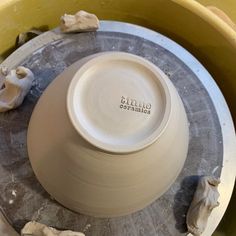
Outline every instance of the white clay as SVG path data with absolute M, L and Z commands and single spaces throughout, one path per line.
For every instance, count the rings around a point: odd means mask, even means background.
M 236 31 L 236 25 L 232 20 L 225 12 L 214 6 L 207 6 L 208 9 L 219 17 L 232 28 Z
M 51 227 L 45 226 L 47 225 L 41 224 L 33 221 L 28 223 L 27 223 L 21 231 L 21 236 L 85 236 L 83 233 L 70 231 L 71 230 L 61 231 L 57 230 Z
M 38 36 L 43 33 L 42 31 L 38 30 L 29 30 L 31 31 L 24 32 L 19 34 L 17 40 L 17 45 L 18 47 L 21 46 L 31 39 L 37 36 Z
M 85 11 L 80 11 L 73 15 L 69 15 L 65 14 L 65 15 L 61 17 L 61 31 L 65 33 L 93 31 L 97 30 L 99 27 L 99 21 L 96 15 L 89 13 Z
M 7 67 L 3 66 L 1 66 L 0 71 L 0 72 L 3 76 L 7 76 L 7 75 L 9 72 Z
M 2 88 L 4 84 L 5 78 L 7 76 L 8 72 L 8 68 L 3 66 L 1 66 L 0 69 L 0 90 Z
M 28 69 L 24 67 L 20 66 L 16 70 L 12 70 L 6 75 L 4 80 L 3 81 L 3 86 L 1 86 L 0 91 L 0 112 L 5 112 L 9 110 L 13 109 L 21 105 L 25 97 L 30 90 L 32 86 L 34 78 L 34 76 L 32 72 Z
M 3 75 L 2 74 L 0 70 L 0 89 L 2 89 L 4 85 L 5 76 Z
M 188 231 L 195 236 L 200 236 L 204 231 L 206 227 L 208 219 L 212 211 L 215 207 L 219 206 L 218 198 L 220 196 L 217 188 L 220 182 L 220 180 L 214 177 L 206 176 L 200 179 L 192 202 L 188 211 L 187 216 L 187 223 Z

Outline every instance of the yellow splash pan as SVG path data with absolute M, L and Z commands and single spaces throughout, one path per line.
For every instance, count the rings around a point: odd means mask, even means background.
M 151 0 L 147 1 L 141 0 L 137 1 L 129 0 L 121 0 L 117 1 L 111 0 L 93 0 L 92 2 L 87 0 L 75 0 L 71 1 L 57 0 L 53 0 L 49 1 L 45 0 L 0 0 L 0 34 L 1 38 L 0 45 L 0 55 L 3 57 L 7 56 L 13 49 L 17 35 L 30 29 L 35 28 L 48 29 L 58 26 L 60 16 L 65 13 L 75 13 L 77 10 L 82 9 L 96 13 L 100 19 L 124 21 L 141 25 L 158 31 L 178 42 L 198 58 L 213 76 L 222 90 L 230 108 L 234 121 L 236 121 L 236 103 L 232 101 L 236 90 L 236 68 L 235 64 L 236 58 L 236 32 L 226 23 L 204 6 L 193 0 Z
M 100 19 L 111 20 L 124 21 L 141 25 L 157 31 L 171 38 L 183 46 L 199 59 L 211 74 L 224 94 L 231 111 L 235 124 L 236 122 L 236 104 L 235 100 L 236 88 L 236 33 L 232 27 L 204 6 L 193 0 L 140 0 L 136 1 L 132 0 L 95 0 L 91 1 L 87 0 L 75 0 L 71 1 L 59 0 L 0 0 L 0 54 L 3 59 L 11 53 L 14 48 L 15 41 L 18 34 L 29 30 L 33 28 L 50 29 L 58 26 L 60 16 L 65 13 L 74 13 L 81 9 L 95 13 Z M 220 221 L 223 214 L 221 209 L 215 209 L 214 215 L 210 218 L 207 230 L 204 235 L 210 236 L 217 226 Z M 225 192 L 223 209 L 225 210 L 231 195 L 231 191 L 228 191 L 227 186 L 223 186 L 221 190 Z M 2 222 L 0 216 L 0 232 L 4 232 L 7 226 Z M 10 235 L 17 235 L 13 230 Z M 208 5 L 211 1 L 206 1 Z M 204 0 L 200 1 L 204 4 Z

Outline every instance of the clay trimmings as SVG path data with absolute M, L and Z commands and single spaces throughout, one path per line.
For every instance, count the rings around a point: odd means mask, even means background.
M 51 227 L 49 227 L 43 224 L 33 221 L 29 222 L 28 222 L 21 231 L 21 236 L 85 236 L 83 233 L 70 231 L 71 230 L 61 231 L 57 230 Z
M 133 99 L 126 97 L 122 96 L 121 99 L 121 101 L 120 108 L 125 110 L 137 112 L 148 114 L 151 114 L 151 107 L 152 107 L 150 103 L 141 102 L 136 100 L 137 99 Z
M 67 33 L 79 32 L 96 31 L 99 27 L 99 21 L 96 15 L 81 10 L 74 15 L 70 15 L 64 14 L 61 18 L 61 25 L 60 25 L 62 32 Z
M 188 231 L 195 236 L 200 236 L 204 231 L 206 227 L 208 219 L 212 211 L 215 207 L 219 206 L 218 197 L 219 199 L 218 185 L 220 184 L 220 180 L 214 177 L 210 176 L 204 176 L 200 178 L 194 197 L 187 214 L 187 223 Z
M 30 90 L 33 84 L 34 79 L 34 75 L 31 70 L 22 66 L 20 66 L 15 69 L 10 71 L 9 71 L 5 68 L 1 70 L 0 83 L 0 112 L 5 112 L 12 109 L 16 108 L 21 105 L 24 99 Z

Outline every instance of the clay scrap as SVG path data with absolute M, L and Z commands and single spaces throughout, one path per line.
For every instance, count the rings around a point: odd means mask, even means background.
M 61 17 L 61 23 L 60 27 L 62 32 L 67 33 L 83 32 L 92 31 L 96 31 L 99 27 L 99 21 L 96 15 L 81 10 L 74 15 L 70 15 L 66 14 Z
M 195 236 L 200 236 L 204 231 L 207 225 L 207 222 L 210 215 L 213 209 L 219 205 L 218 199 L 220 195 L 217 188 L 220 183 L 220 180 L 214 177 L 209 176 L 205 176 L 200 178 L 197 188 L 194 195 L 193 200 L 188 211 L 187 216 L 187 225 L 189 233 L 193 234 Z
M 208 9 L 220 18 L 226 23 L 234 30 L 236 31 L 236 25 L 228 15 L 224 12 L 218 8 L 214 6 L 207 6 Z
M 1 67 L 0 70 L 0 89 L 2 89 L 4 85 L 4 81 L 6 76 L 7 76 L 8 72 L 8 68 L 4 67 Z
M 28 222 L 21 231 L 21 236 L 85 236 L 83 233 L 70 231 L 71 230 L 61 231 L 54 229 L 56 228 L 49 227 L 43 224 L 32 221 L 33 222 Z
M 27 95 L 31 88 L 33 84 L 34 78 L 32 71 L 22 66 L 21 66 L 16 69 L 9 71 L 8 73 L 7 69 L 3 70 L 4 69 L 1 70 L 0 95 L 0 112 L 5 112 L 12 109 L 16 108 L 21 105 L 26 95 Z
M 38 36 L 43 33 L 42 31 L 38 30 L 29 30 L 31 31 L 24 32 L 19 34 L 17 38 L 16 43 L 17 47 L 20 47 L 21 46 L 30 40 Z

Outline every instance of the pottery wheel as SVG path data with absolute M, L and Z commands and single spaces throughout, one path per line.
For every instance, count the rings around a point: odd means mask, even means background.
M 45 33 L 26 44 L 10 56 L 3 64 L 13 68 L 17 65 L 23 65 L 31 69 L 35 74 L 36 82 L 32 90 L 21 107 L 13 111 L 0 115 L 0 204 L 3 212 L 10 224 L 19 232 L 27 221 L 34 220 L 58 228 L 85 232 L 86 236 L 103 236 L 107 235 L 117 236 L 121 235 L 170 236 L 186 235 L 185 216 L 200 175 L 213 175 L 220 177 L 225 156 L 223 139 L 224 131 L 214 100 L 223 98 L 216 93 L 214 98 L 209 91 L 214 88 L 218 90 L 214 82 L 199 62 L 181 47 L 165 37 L 159 34 L 141 27 L 123 23 L 113 22 L 102 22 L 101 29 L 97 32 L 63 35 L 57 30 Z M 73 212 L 54 201 L 45 191 L 35 177 L 29 162 L 26 143 L 27 127 L 34 107 L 38 99 L 50 82 L 66 68 L 78 60 L 86 56 L 103 51 L 123 51 L 138 55 L 154 63 L 166 73 L 177 89 L 183 101 L 188 116 L 190 131 L 190 139 L 188 156 L 183 169 L 177 180 L 163 196 L 144 209 L 131 215 L 115 218 L 95 218 Z M 231 119 L 229 115 L 229 122 L 231 125 Z M 187 66 L 186 61 L 190 61 Z

